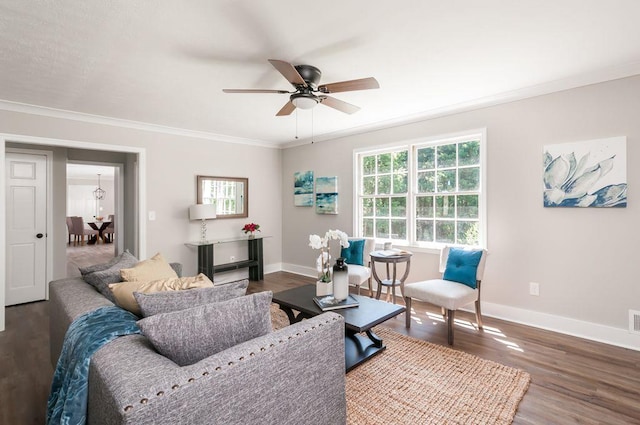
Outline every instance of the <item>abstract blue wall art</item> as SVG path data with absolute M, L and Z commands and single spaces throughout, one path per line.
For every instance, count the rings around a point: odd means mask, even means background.
M 316 213 L 321 214 L 338 214 L 338 192 L 337 177 L 316 177 Z
M 627 207 L 626 144 L 626 136 L 571 143 L 544 146 L 543 165 L 544 207 Z
M 314 175 L 313 171 L 306 171 L 302 172 L 294 172 L 294 206 L 312 207 L 313 203 Z

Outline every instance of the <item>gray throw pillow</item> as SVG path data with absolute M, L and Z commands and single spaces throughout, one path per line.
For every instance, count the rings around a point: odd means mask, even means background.
M 115 299 L 108 285 L 112 283 L 117 283 L 122 281 L 120 273 L 120 270 L 124 268 L 130 268 L 134 266 L 138 263 L 138 259 L 127 251 L 125 251 L 121 256 L 117 257 L 118 261 L 106 269 L 88 273 L 83 276 L 84 281 L 95 287 L 101 294 L 111 301 L 115 303 Z
M 78 267 L 79 270 L 82 276 L 91 273 L 98 271 L 102 271 L 110 268 L 119 262 L 124 257 L 128 257 L 130 256 L 134 258 L 130 252 L 127 249 L 124 253 L 111 259 L 109 262 L 101 264 L 96 264 L 85 267 Z
M 141 330 L 158 352 L 181 366 L 193 364 L 214 354 L 241 343 L 272 332 L 270 309 L 273 292 L 267 291 L 232 299 L 219 303 L 208 304 L 184 310 L 150 316 L 137 322 Z
M 209 288 L 200 288 L 177 291 L 171 291 L 152 293 L 142 293 L 134 292 L 134 296 L 144 317 L 186 309 L 206 304 L 225 301 L 245 295 L 249 282 L 246 278 L 243 280 Z

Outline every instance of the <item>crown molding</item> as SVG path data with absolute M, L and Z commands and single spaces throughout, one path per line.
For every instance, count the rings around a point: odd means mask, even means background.
M 280 147 L 262 140 L 256 140 L 224 135 L 202 131 L 185 129 L 116 118 L 78 112 L 16 102 L 0 99 L 0 110 L 38 115 L 53 118 L 72 120 L 87 123 L 105 125 L 151 132 L 182 136 L 186 137 L 238 144 L 242 144 L 279 149 Z
M 286 149 L 307 144 L 333 140 L 358 134 L 362 134 L 414 123 L 502 104 L 545 95 L 553 93 L 634 76 L 640 74 L 640 62 L 632 62 L 624 65 L 606 68 L 570 77 L 493 95 L 405 116 L 397 117 L 371 124 L 353 127 L 347 129 L 284 143 L 279 146 Z
M 0 110 L 38 115 L 49 117 L 132 129 L 229 143 L 250 145 L 278 149 L 290 148 L 307 144 L 333 140 L 358 134 L 362 134 L 414 123 L 497 105 L 581 87 L 629 77 L 640 74 L 640 60 L 618 66 L 609 67 L 590 72 L 498 94 L 399 117 L 364 125 L 293 141 L 284 141 L 275 144 L 262 140 L 245 138 L 134 121 L 84 113 L 47 107 L 16 102 L 0 99 Z

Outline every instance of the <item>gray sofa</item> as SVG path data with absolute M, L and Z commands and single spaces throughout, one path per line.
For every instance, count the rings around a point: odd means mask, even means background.
M 89 375 L 88 424 L 302 424 L 345 424 L 346 418 L 344 343 L 344 324 L 341 315 L 326 313 L 232 347 L 189 366 L 181 367 L 156 352 L 144 335 L 131 335 L 118 338 L 98 350 L 91 359 Z M 112 303 L 79 277 L 50 282 L 50 328 L 51 360 L 55 366 L 60 353 L 65 333 L 73 319 L 84 313 Z

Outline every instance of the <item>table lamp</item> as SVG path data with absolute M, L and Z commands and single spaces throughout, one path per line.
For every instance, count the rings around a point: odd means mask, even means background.
M 189 207 L 189 216 L 190 220 L 201 220 L 201 235 L 200 242 L 206 242 L 207 238 L 207 229 L 206 220 L 216 218 L 216 208 L 215 204 L 197 204 Z

